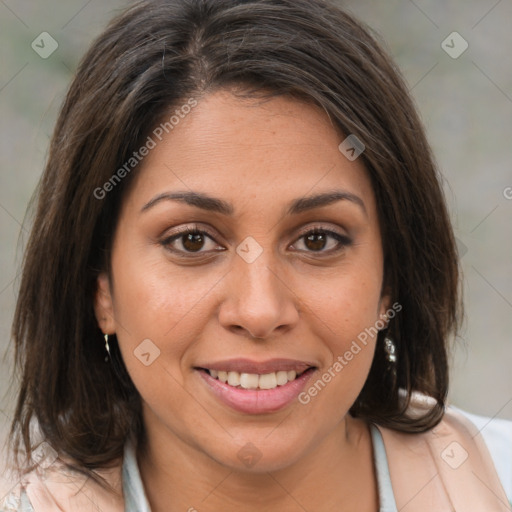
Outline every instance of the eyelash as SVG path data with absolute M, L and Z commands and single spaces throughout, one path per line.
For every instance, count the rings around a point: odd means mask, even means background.
M 203 255 L 210 251 L 190 251 L 178 250 L 170 246 L 173 242 L 189 234 L 204 235 L 216 243 L 214 236 L 209 231 L 196 227 L 188 227 L 169 236 L 162 240 L 160 244 L 165 247 L 169 251 L 182 256 L 194 258 Z M 351 244 L 350 238 L 332 230 L 320 227 L 314 227 L 301 233 L 294 243 L 311 235 L 322 234 L 335 239 L 338 243 L 338 247 L 333 249 L 316 251 L 300 250 L 297 252 L 305 252 L 317 255 L 325 254 L 330 255 L 334 253 L 339 252 Z M 224 250 L 215 250 L 215 252 L 222 252 Z

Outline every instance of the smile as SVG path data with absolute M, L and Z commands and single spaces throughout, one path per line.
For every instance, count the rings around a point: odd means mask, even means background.
M 222 403 L 239 412 L 250 414 L 261 414 L 275 412 L 284 408 L 295 402 L 311 376 L 316 371 L 316 366 L 306 363 L 288 360 L 275 360 L 262 363 L 249 362 L 245 360 L 237 360 L 214 364 L 195 368 L 211 393 Z

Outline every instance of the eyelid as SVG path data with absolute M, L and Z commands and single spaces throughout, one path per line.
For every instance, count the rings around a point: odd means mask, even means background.
M 349 239 L 348 235 L 339 231 L 335 228 L 321 224 L 308 224 L 308 225 L 300 229 L 295 239 L 300 238 L 300 237 L 315 231 L 319 231 L 328 233 L 332 233 L 345 238 Z
M 191 232 L 197 232 L 206 236 L 219 246 L 223 245 L 217 241 L 216 236 L 207 226 L 201 226 L 196 223 L 192 223 L 190 224 L 186 224 L 174 230 L 174 229 L 167 232 L 159 239 L 159 244 L 165 247 L 169 251 L 175 254 L 183 255 L 187 257 L 191 257 L 203 255 L 211 253 L 213 251 L 205 251 L 191 252 L 183 251 L 171 248 L 170 244 L 182 236 Z M 217 250 L 214 252 L 220 252 L 227 249 L 223 246 L 221 250 Z
M 162 237 L 163 240 L 167 240 L 185 234 L 189 232 L 199 232 L 207 234 L 211 238 L 218 243 L 215 239 L 217 235 L 212 232 L 208 226 L 204 225 L 200 225 L 197 223 L 188 223 L 180 226 L 176 228 L 173 228 L 167 231 Z

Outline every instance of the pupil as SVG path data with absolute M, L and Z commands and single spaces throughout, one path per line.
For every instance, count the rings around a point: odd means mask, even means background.
M 204 244 L 204 239 L 201 233 L 189 233 L 184 236 L 183 246 L 190 251 L 196 251 L 201 249 Z
M 310 249 L 315 251 L 320 250 L 324 248 L 326 243 L 325 234 L 319 233 L 315 233 L 308 235 L 306 238 L 306 246 Z

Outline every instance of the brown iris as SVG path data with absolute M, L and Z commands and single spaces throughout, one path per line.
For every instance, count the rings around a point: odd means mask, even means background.
M 203 234 L 199 233 L 189 233 L 182 236 L 182 242 L 185 249 L 189 251 L 194 252 L 199 250 L 203 247 L 204 243 L 204 238 Z
M 321 250 L 325 247 L 326 241 L 326 237 L 325 233 L 311 233 L 305 237 L 305 244 L 308 249 L 315 251 Z

